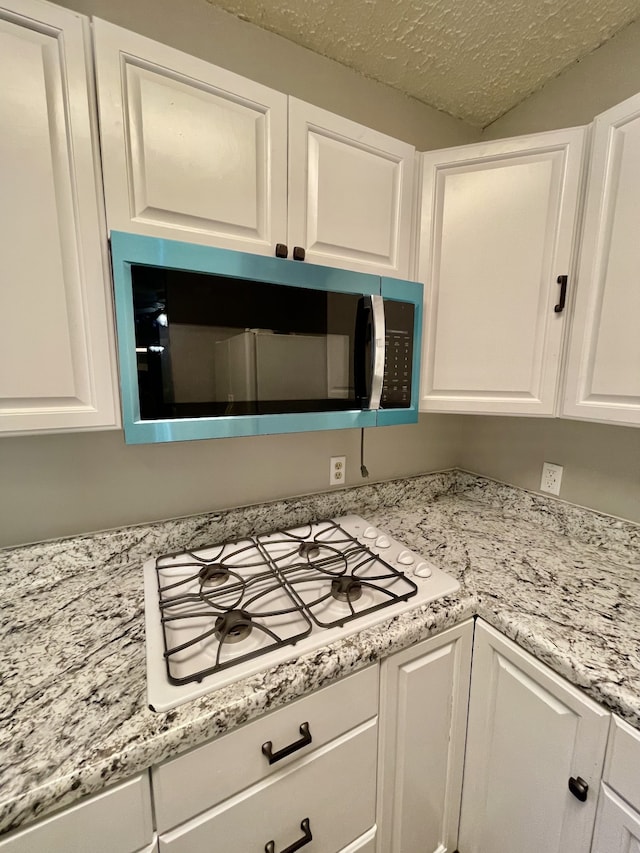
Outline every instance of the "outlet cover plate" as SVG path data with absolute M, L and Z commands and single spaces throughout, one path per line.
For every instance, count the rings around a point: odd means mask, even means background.
M 329 484 L 330 486 L 339 485 L 344 485 L 346 477 L 346 456 L 330 457 L 330 471 Z
M 544 492 L 556 495 L 560 495 L 560 489 L 563 470 L 563 466 L 552 463 L 544 462 L 543 465 L 540 490 Z

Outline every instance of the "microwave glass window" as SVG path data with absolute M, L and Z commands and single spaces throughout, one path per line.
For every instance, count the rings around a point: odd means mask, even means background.
M 257 282 L 223 276 L 132 265 L 137 364 L 141 419 L 146 420 L 346 410 L 361 408 L 368 395 L 367 311 L 362 296 Z

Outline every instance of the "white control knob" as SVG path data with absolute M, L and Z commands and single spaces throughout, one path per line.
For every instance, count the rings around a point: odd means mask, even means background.
M 413 573 L 417 576 L 423 578 L 429 578 L 432 574 L 432 567 L 428 563 L 423 561 L 418 564 L 415 569 Z
M 400 552 L 397 558 L 397 563 L 404 565 L 412 565 L 415 560 L 414 556 L 409 550 L 404 550 Z
M 375 527 L 370 526 L 364 530 L 363 537 L 370 539 L 374 539 L 378 536 L 378 532 Z
M 388 537 L 384 535 L 380 535 L 376 540 L 375 544 L 378 548 L 385 549 L 391 546 L 391 542 Z

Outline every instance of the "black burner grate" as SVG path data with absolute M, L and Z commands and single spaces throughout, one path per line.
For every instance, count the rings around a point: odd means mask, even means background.
M 252 537 L 190 552 L 166 555 L 155 560 L 164 643 L 164 653 L 169 681 L 174 684 L 186 684 L 297 642 L 310 634 L 313 629 L 338 626 L 417 594 L 416 585 L 330 519 L 296 530 Z

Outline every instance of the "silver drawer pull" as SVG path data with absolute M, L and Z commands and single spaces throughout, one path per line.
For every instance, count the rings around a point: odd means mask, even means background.
M 302 736 L 299 740 L 286 746 L 274 753 L 272 741 L 265 742 L 262 746 L 262 752 L 268 759 L 270 765 L 286 757 L 296 751 L 306 746 L 312 742 L 312 737 L 310 733 L 308 722 L 303 722 L 299 728 L 300 733 Z
M 310 842 L 313 837 L 310 828 L 310 823 L 309 818 L 302 819 L 301 826 L 304 834 L 303 837 L 285 849 L 279 852 L 281 853 L 294 853 Z M 265 845 L 265 853 L 275 853 L 275 842 L 272 840 Z

